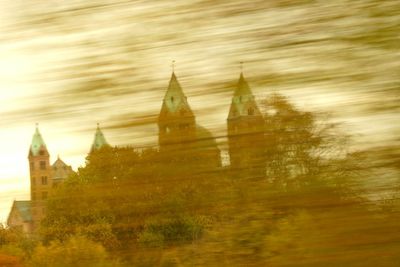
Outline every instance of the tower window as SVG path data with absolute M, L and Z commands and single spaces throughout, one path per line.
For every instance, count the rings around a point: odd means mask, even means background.
M 39 155 L 44 155 L 44 151 L 42 150 L 40 150 L 39 153 Z
M 254 110 L 251 106 L 249 109 L 248 107 L 248 115 L 254 115 Z
M 47 176 L 43 176 L 41 177 L 42 183 L 42 185 L 47 185 L 48 184 L 48 180 Z
M 171 97 L 171 101 L 173 104 L 174 100 L 174 97 L 172 95 Z
M 40 168 L 41 170 L 45 170 L 46 168 L 46 162 L 44 161 L 40 161 Z

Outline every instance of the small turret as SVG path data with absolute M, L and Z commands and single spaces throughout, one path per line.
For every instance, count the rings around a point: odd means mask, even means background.
M 58 156 L 56 161 L 52 164 L 53 174 L 53 184 L 56 186 L 64 182 L 73 172 L 72 167 L 68 165 L 62 160 L 61 160 L 60 156 Z
M 96 151 L 105 146 L 109 146 L 109 145 L 106 140 L 103 133 L 100 128 L 99 124 L 98 122 L 93 142 L 91 148 L 90 152 Z

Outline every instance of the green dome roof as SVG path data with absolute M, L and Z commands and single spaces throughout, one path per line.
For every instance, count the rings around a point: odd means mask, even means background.
M 217 143 L 214 137 L 211 132 L 202 126 L 201 126 L 197 124 L 196 127 L 196 138 L 199 145 L 201 149 L 218 149 Z
M 182 88 L 177 79 L 175 73 L 172 73 L 172 75 L 165 95 L 163 101 L 162 107 L 160 113 L 160 117 L 179 114 L 182 111 L 188 114 L 193 115 L 190 107 L 188 103 L 187 98 L 183 92 Z
M 233 119 L 241 116 L 245 116 L 252 115 L 261 116 L 261 113 L 258 107 L 253 94 L 247 82 L 242 73 L 241 74 L 238 83 L 233 96 L 231 105 L 228 117 L 228 119 Z
M 91 151 L 97 150 L 104 146 L 108 146 L 109 145 L 106 140 L 98 124 L 97 127 L 95 134 L 94 140 L 92 146 Z
M 47 150 L 46 145 L 39 131 L 38 127 L 36 127 L 36 129 L 32 139 L 30 150 L 30 153 L 34 156 L 35 156 L 39 155 L 39 151 L 43 148 Z

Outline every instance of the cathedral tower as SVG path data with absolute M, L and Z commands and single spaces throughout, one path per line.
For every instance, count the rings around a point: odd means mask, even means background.
M 207 169 L 208 170 L 214 169 L 220 167 L 221 163 L 220 152 L 215 139 L 212 134 L 208 130 L 201 126 L 196 124 L 196 119 L 194 114 L 180 85 L 174 72 L 173 72 L 165 95 L 163 101 L 160 113 L 158 118 L 159 136 L 159 146 L 160 150 L 168 159 L 172 159 L 175 162 L 180 162 L 187 168 L 198 171 Z
M 38 126 L 37 126 L 33 136 L 28 155 L 30 176 L 31 200 L 14 200 L 7 222 L 8 227 L 19 228 L 23 231 L 29 234 L 33 233 L 38 229 L 40 222 L 44 217 L 46 213 L 46 201 L 53 188 L 64 182 L 73 172 L 72 168 L 64 162 L 58 157 L 56 161 L 50 166 L 50 156 L 45 143 L 40 133 Z
M 52 172 L 52 168 L 49 160 L 50 156 L 47 149 L 46 145 L 39 131 L 38 126 L 36 128 L 29 151 L 28 157 L 29 161 L 30 172 L 31 194 L 31 210 L 33 225 L 35 229 L 38 225 L 38 224 L 43 217 L 45 213 L 45 202 L 51 189 L 53 185 Z
M 251 177 L 261 177 L 264 173 L 264 135 L 263 131 L 264 123 L 263 117 L 259 109 L 249 86 L 242 73 L 241 74 L 233 96 L 227 121 L 228 131 L 228 138 L 230 162 L 231 167 L 234 171 L 242 176 Z
M 100 128 L 99 124 L 98 122 L 97 126 L 90 152 L 96 151 L 102 148 L 102 147 L 109 146 L 109 145 L 106 140 L 102 131 Z
M 196 126 L 195 117 L 192 110 L 189 105 L 186 97 L 180 85 L 174 72 L 173 72 L 165 95 L 163 101 L 160 113 L 158 118 L 159 136 L 159 140 L 160 150 L 163 150 L 167 148 L 176 148 L 184 144 L 187 145 L 195 140 L 196 135 Z

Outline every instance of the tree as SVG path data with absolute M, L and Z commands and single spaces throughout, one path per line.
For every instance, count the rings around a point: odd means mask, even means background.
M 300 190 L 318 190 L 331 189 L 336 192 L 340 187 L 344 188 L 353 180 L 360 172 L 362 168 L 356 158 L 358 154 L 349 152 L 348 144 L 350 141 L 349 136 L 340 132 L 337 125 L 320 119 L 320 115 L 316 113 L 301 111 L 289 102 L 287 98 L 281 95 L 275 94 L 263 101 L 263 105 L 266 110 L 265 119 L 265 130 L 266 176 L 271 181 L 275 188 L 280 188 L 285 191 Z M 344 190 L 340 193 L 348 193 Z
M 298 110 L 284 96 L 274 95 L 264 101 L 269 110 L 265 117 L 265 157 L 266 179 L 232 179 L 231 185 L 220 195 L 219 203 L 226 208 L 215 220 L 211 228 L 207 228 L 202 237 L 191 244 L 184 244 L 174 249 L 166 250 L 164 261 L 190 265 L 212 266 L 218 264 L 233 266 L 337 266 L 396 266 L 398 259 L 396 252 L 399 248 L 400 233 L 398 224 L 392 213 L 385 213 L 361 194 L 359 182 L 374 175 L 361 152 L 348 152 L 348 137 L 339 132 L 335 124 L 320 120 L 317 114 Z M 375 254 L 387 257 L 365 261 L 365 255 Z M 221 196 L 230 196 L 225 199 Z
M 37 246 L 31 258 L 30 266 L 36 267 L 71 267 L 102 266 L 117 266 L 112 262 L 107 259 L 108 256 L 103 246 L 97 243 L 80 236 L 73 236 L 63 242 L 57 241 L 53 241 L 47 246 L 41 245 Z

